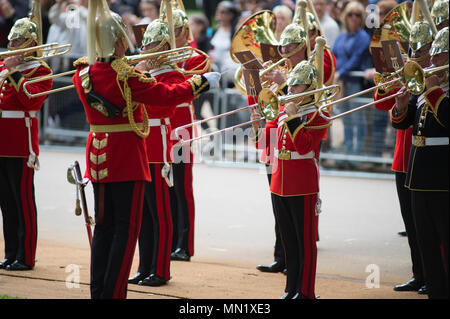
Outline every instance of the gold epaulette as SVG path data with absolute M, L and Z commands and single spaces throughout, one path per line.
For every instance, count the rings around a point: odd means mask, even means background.
M 74 62 L 73 61 L 73 65 L 76 69 L 76 67 L 84 65 L 88 65 L 89 64 L 88 62 L 88 58 L 89 57 L 86 56 L 82 57 L 78 59 Z
M 45 61 L 41 60 L 39 60 L 39 61 L 42 67 L 43 66 L 45 68 L 46 68 L 52 72 L 51 68 L 50 67 Z

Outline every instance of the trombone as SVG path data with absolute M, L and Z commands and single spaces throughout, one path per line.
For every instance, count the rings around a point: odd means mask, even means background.
M 35 52 L 40 53 L 38 54 L 43 56 L 26 56 L 23 61 L 40 60 L 63 55 L 67 53 L 71 50 L 72 46 L 71 44 L 67 44 L 61 45 L 57 43 L 48 43 L 50 44 L 45 44 L 17 50 L 10 50 L 0 53 L 0 60 L 3 60 L 9 57 L 16 56 L 21 56 Z M 42 54 L 46 52 L 48 54 Z
M 338 93 L 340 89 L 339 85 L 336 84 L 318 89 L 297 94 L 287 94 L 289 95 L 279 97 L 268 88 L 262 89 L 258 96 L 258 103 L 253 104 L 201 120 L 181 126 L 175 129 L 175 135 L 180 136 L 179 131 L 200 124 L 213 120 L 221 118 L 247 110 L 256 109 L 261 116 L 261 118 L 244 122 L 236 125 L 186 140 L 180 137 L 178 142 L 182 145 L 188 144 L 194 141 L 208 137 L 224 133 L 231 130 L 248 125 L 250 125 L 258 121 L 263 120 L 269 121 L 277 118 L 277 117 L 284 112 L 280 112 L 280 106 L 296 99 L 313 95 L 320 93 L 325 94 L 328 96 L 317 101 L 313 101 L 309 103 L 302 105 L 298 114 L 302 116 L 311 113 L 317 112 L 319 108 L 315 105 L 334 98 Z M 336 90 L 332 93 L 328 94 L 332 89 Z
M 377 85 L 373 87 L 323 105 L 319 107 L 319 115 L 329 121 L 337 119 L 381 102 L 394 98 L 404 92 L 398 92 L 394 94 L 372 102 L 363 105 L 339 114 L 332 116 L 323 115 L 323 109 L 326 109 L 330 106 L 344 102 L 361 95 L 367 94 L 376 89 L 381 88 L 385 89 L 391 87 L 399 81 L 409 93 L 416 95 L 421 94 L 425 89 L 425 78 L 429 75 L 449 68 L 448 64 L 443 66 L 426 68 L 424 70 L 416 61 L 408 61 L 402 68 L 385 77 L 379 74 L 374 77 L 374 81 Z
M 157 58 L 156 62 L 151 62 L 152 67 L 157 67 L 166 64 L 176 64 L 186 60 L 193 54 L 194 50 L 192 47 L 187 46 L 179 48 L 160 52 L 149 53 L 141 52 L 141 54 L 134 55 L 125 57 L 127 63 L 132 64 L 140 62 L 148 59 Z M 51 79 L 72 75 L 76 72 L 76 70 L 72 70 L 58 74 L 53 74 L 25 82 L 23 87 L 25 93 L 29 98 L 33 98 L 54 93 L 55 93 L 74 88 L 74 85 L 69 85 L 59 88 L 41 92 L 39 93 L 30 93 L 27 87 L 30 83 L 31 84 Z
M 194 52 L 194 48 L 187 46 L 173 49 L 165 51 L 158 52 L 148 53 L 148 51 L 143 51 L 139 54 L 125 57 L 128 64 L 132 64 L 140 62 L 146 60 L 156 58 L 154 62 L 150 62 L 153 68 L 159 67 L 162 65 L 168 65 L 175 64 L 175 65 L 188 59 L 192 56 Z

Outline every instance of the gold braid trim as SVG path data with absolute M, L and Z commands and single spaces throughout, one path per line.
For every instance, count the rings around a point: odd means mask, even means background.
M 76 69 L 76 67 L 84 65 L 88 65 L 89 64 L 88 62 L 88 58 L 89 57 L 86 56 L 82 57 L 78 59 L 74 62 L 73 61 L 73 65 Z
M 316 130 L 327 128 L 331 126 L 332 124 L 333 123 L 329 123 L 327 124 L 316 126 L 309 126 L 305 127 L 305 129 L 309 129 Z
M 140 131 L 135 122 L 134 117 L 132 96 L 130 87 L 128 85 L 128 78 L 133 77 L 138 77 L 140 81 L 142 77 L 148 79 L 150 83 L 153 78 L 147 78 L 144 74 L 136 72 L 135 68 L 127 64 L 125 58 L 121 59 L 116 59 L 111 63 L 111 67 L 115 70 L 117 74 L 116 81 L 119 88 L 126 102 L 128 117 L 129 122 L 133 130 L 139 137 L 144 138 L 148 136 L 150 131 L 149 120 L 147 112 L 145 108 L 142 104 L 139 105 L 143 108 L 144 124 L 144 130 Z M 121 80 L 123 83 L 123 90 L 120 84 Z
M 184 73 L 186 75 L 203 74 L 211 71 L 211 65 L 209 56 L 204 52 L 198 49 L 194 49 L 197 53 L 204 56 L 205 58 L 205 60 L 194 68 L 190 70 L 183 70 L 182 73 Z M 201 70 L 200 68 L 203 66 L 203 67 Z
M 331 122 L 326 124 L 314 126 L 308 126 L 312 121 L 318 114 L 318 110 L 316 110 L 310 120 L 308 120 L 305 124 L 305 129 L 308 129 L 317 130 L 330 127 L 332 124 Z

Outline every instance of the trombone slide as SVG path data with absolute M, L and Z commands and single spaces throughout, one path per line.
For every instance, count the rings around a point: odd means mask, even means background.
M 327 116 L 323 114 L 323 110 L 335 104 L 338 104 L 344 102 L 353 98 L 370 92 L 380 87 L 387 85 L 392 84 L 396 82 L 401 81 L 401 78 L 396 78 L 386 82 L 378 85 L 368 89 L 362 91 L 348 96 L 321 106 L 318 109 L 320 116 L 329 121 L 331 121 L 368 107 L 392 98 L 394 98 L 400 94 L 400 92 L 381 99 L 376 101 L 371 102 L 366 104 L 347 111 L 333 116 Z
M 34 98 L 45 95 L 58 92 L 65 90 L 74 88 L 74 85 L 70 85 L 55 89 L 34 94 L 30 93 L 27 87 L 30 84 L 47 80 L 52 79 L 58 78 L 63 76 L 72 75 L 76 72 L 76 70 L 72 70 L 70 71 L 69 71 L 57 74 L 47 75 L 49 76 L 40 77 L 36 79 L 28 81 L 25 82 L 23 86 L 24 93 L 30 98 Z

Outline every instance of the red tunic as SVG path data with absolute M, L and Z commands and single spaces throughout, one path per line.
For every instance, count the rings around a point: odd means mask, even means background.
M 170 117 L 174 115 L 176 107 L 175 103 L 170 106 L 162 106 L 152 103 L 154 104 L 146 105 L 151 124 L 150 133 L 146 140 L 148 163 L 164 163 L 165 159 L 169 163 L 173 161 L 172 150 L 174 141 L 170 137 L 171 128 Z M 150 73 L 157 81 L 169 85 L 181 83 L 185 81 L 184 75 L 170 67 L 167 66 L 156 70 L 152 70 Z M 164 149 L 166 153 L 166 157 L 163 157 Z M 162 131 L 166 132 L 163 138 Z M 186 101 L 189 102 L 193 99 L 191 98 Z
M 332 84 L 333 84 L 334 79 L 334 75 L 336 71 L 336 59 L 331 50 L 327 45 L 324 50 L 324 56 L 323 54 L 324 60 L 324 74 L 323 76 L 324 86 L 328 86 Z
M 192 123 L 195 119 L 195 115 L 192 103 L 192 101 L 188 103 L 182 103 L 177 105 L 175 112 L 170 118 L 171 124 L 174 129 L 181 126 Z M 178 67 L 184 70 L 189 71 L 201 71 L 210 72 L 210 67 L 209 62 L 206 55 L 196 52 L 195 52 L 192 57 L 187 60 L 183 62 L 178 64 Z M 182 134 L 182 139 L 188 139 L 193 137 L 192 131 L 192 127 L 188 127 L 185 132 L 180 132 L 180 136 Z M 186 74 L 184 78 L 188 79 L 192 77 L 192 74 Z M 172 138 L 176 138 L 173 135 Z
M 122 111 L 116 118 L 110 119 L 90 106 L 86 101 L 87 96 L 82 86 L 80 75 L 80 71 L 89 66 L 82 61 L 76 64 L 77 70 L 73 77 L 73 82 L 84 107 L 92 131 L 92 125 L 113 125 L 122 124 L 127 126 L 129 122 L 127 115 L 123 111 L 127 105 L 122 93 L 124 82 L 117 80 L 118 75 L 128 72 L 127 82 L 132 92 L 131 100 L 137 104 L 133 112 L 136 123 L 143 122 L 142 104 L 169 106 L 180 103 L 187 99 L 193 97 L 193 88 L 189 82 L 184 82 L 176 86 L 169 86 L 162 83 L 158 83 L 152 78 L 148 78 L 128 65 L 122 60 L 116 60 L 111 63 L 97 62 L 89 68 L 91 83 L 95 92 L 112 103 Z M 150 175 L 145 144 L 145 140 L 132 131 L 111 132 L 107 130 L 107 132 L 89 132 L 86 148 L 86 161 L 87 165 L 85 176 L 94 182 L 113 182 L 143 180 L 150 181 Z
M 276 126 L 276 148 L 274 152 L 271 186 L 270 187 L 271 192 L 280 196 L 298 196 L 319 193 L 319 187 L 318 154 L 319 154 L 320 142 L 325 134 L 328 126 L 328 122 L 317 114 L 317 113 L 306 115 L 307 119 L 312 121 L 305 126 L 300 124 L 300 120 L 297 116 L 287 117 L 286 114 L 281 113 L 276 120 L 267 122 L 266 125 L 256 143 L 257 148 L 266 147 L 267 142 L 261 143 L 270 139 L 269 134 L 272 134 Z M 280 150 L 285 150 L 291 152 L 292 159 L 282 159 L 280 154 Z M 295 160 L 295 156 L 303 157 Z
M 396 130 L 396 139 L 394 152 L 392 165 L 391 167 L 393 171 L 401 172 L 405 173 L 407 172 L 410 153 L 412 142 L 412 127 L 405 130 Z M 380 110 L 387 111 L 391 110 L 395 103 L 395 98 L 392 98 L 379 103 L 375 104 L 375 108 Z M 374 93 L 374 101 L 376 101 L 383 98 L 394 94 L 400 90 L 400 88 L 397 88 L 387 93 L 383 93 L 377 89 Z
M 11 157 L 26 157 L 30 155 L 28 129 L 25 124 L 25 116 L 32 116 L 30 129 L 32 146 L 33 151 L 37 156 L 39 153 L 39 134 L 38 130 L 39 126 L 38 118 L 35 116 L 35 112 L 40 110 L 47 96 L 47 95 L 33 98 L 29 98 L 24 92 L 23 87 L 26 81 L 51 74 L 51 70 L 48 65 L 41 61 L 36 61 L 19 64 L 17 72 L 9 73 L 1 61 L 0 69 L 0 156 Z M 48 91 L 52 88 L 53 81 L 51 79 L 39 82 L 27 86 L 28 92 L 32 94 Z M 8 111 L 21 111 L 15 114 Z M 26 112 L 20 117 L 20 112 Z

